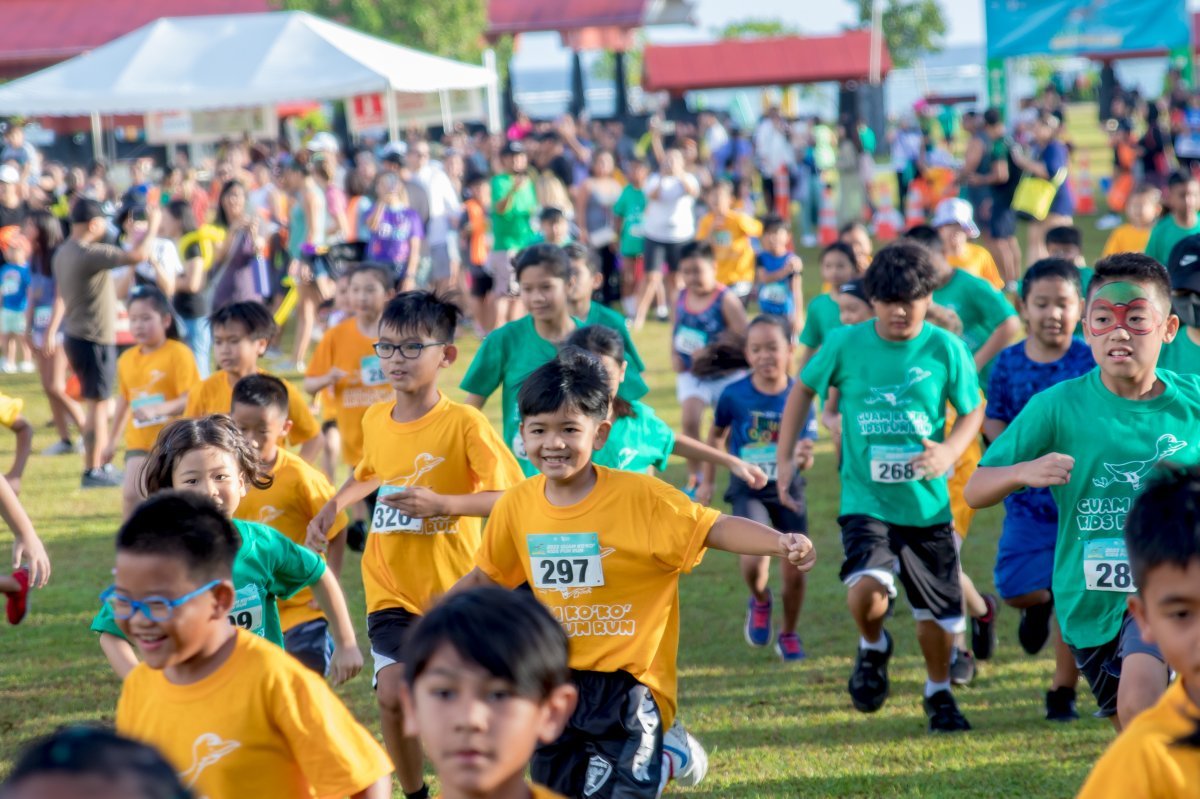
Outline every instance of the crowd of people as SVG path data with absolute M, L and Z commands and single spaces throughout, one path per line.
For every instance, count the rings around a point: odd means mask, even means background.
M 0 160 L 0 271 L 4 372 L 38 370 L 59 440 L 44 454 L 83 457 L 82 489 L 121 488 L 113 577 L 90 628 L 122 685 L 115 732 L 72 728 L 30 748 L 0 789 L 0 797 L 44 797 L 57 780 L 128 782 L 127 796 L 391 796 L 393 775 L 408 799 L 428 797 L 427 757 L 446 797 L 647 797 L 704 779 L 708 762 L 677 689 L 681 579 L 710 548 L 737 553 L 747 593 L 744 639 L 791 664 L 804 659 L 802 599 L 818 555 L 809 539 L 805 472 L 832 467 L 840 479 L 841 568 L 856 644 L 846 690 L 857 711 L 873 714 L 890 700 L 895 600 L 904 589 L 927 674 L 919 695 L 930 733 L 963 733 L 973 728 L 953 694 L 995 652 L 1001 604 L 1020 610 L 1019 644 L 1032 655 L 1052 642 L 1056 663 L 1044 695 L 1047 721 L 1074 722 L 1080 675 L 1119 735 L 1079 795 L 1191 795 L 1200 783 L 1200 686 L 1193 643 L 1200 604 L 1200 179 L 1185 169 L 1159 180 L 1138 169 L 1102 258 L 1089 267 L 1075 220 L 1061 106 L 1048 91 L 1009 125 L 994 108 L 965 118 L 961 136 L 923 105 L 888 134 L 899 198 L 951 168 L 960 196 L 937 196 L 894 243 L 872 241 L 874 136 L 864 124 L 785 120 L 772 108 L 749 136 L 710 111 L 629 137 L 620 123 L 519 119 L 501 136 L 464 130 L 349 150 L 325 132 L 292 151 L 276 143 L 226 142 L 202 182 L 190 165 L 135 161 L 127 191 L 113 192 L 104 163 L 81 169 L 44 162 L 13 125 Z M 20 400 L 0 395 L 0 420 L 17 438 L 15 462 L 0 483 L 0 513 L 16 537 L 18 570 L 0 580 L 12 624 L 51 575 L 51 561 L 18 497 L 33 438 Z M 381 746 L 330 690 L 366 668 L 341 582 L 347 548 L 359 551 Z M 1005 503 L 990 595 L 960 565 L 976 509 Z M 635 334 L 669 352 L 682 424 L 675 431 L 651 408 Z M 817 229 L 816 211 L 835 186 L 841 227 L 815 258 L 823 292 L 805 302 L 798 249 Z M 1053 196 L 1017 246 L 1016 184 L 1030 174 L 1051 186 Z M 452 401 L 444 378 L 469 334 L 481 340 Z M 657 478 L 672 454 L 688 461 L 681 487 Z M 780 620 L 776 619 L 771 560 L 780 560 Z M 711 508 L 723 470 L 729 515 Z M 814 441 L 829 436 L 836 458 L 817 461 Z M 499 392 L 500 430 L 480 411 Z M 1112 125 L 1117 160 L 1129 131 Z

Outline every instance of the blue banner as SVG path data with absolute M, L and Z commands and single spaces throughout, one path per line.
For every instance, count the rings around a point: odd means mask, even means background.
M 1034 55 L 1073 55 L 1165 50 L 1190 46 L 1191 22 L 1186 0 L 985 0 L 987 35 L 987 55 L 989 59 Z

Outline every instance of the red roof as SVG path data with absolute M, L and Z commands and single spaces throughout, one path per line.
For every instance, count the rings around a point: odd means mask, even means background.
M 648 0 L 487 0 L 488 36 L 545 31 L 567 31 L 590 27 L 639 27 L 643 24 Z
M 275 10 L 278 4 L 268 0 L 103 0 L 0 0 L 0 16 L 5 22 L 0 27 L 0 77 L 16 77 L 50 66 L 115 39 L 161 17 L 246 13 Z
M 848 31 L 840 35 L 817 37 L 787 37 L 747 40 L 731 40 L 692 45 L 647 45 L 644 52 L 643 87 L 648 91 L 666 91 L 677 94 L 690 90 L 754 86 L 767 86 L 836 81 L 865 80 L 869 78 L 871 37 L 869 31 Z M 881 76 L 886 75 L 892 66 L 886 43 L 882 43 Z

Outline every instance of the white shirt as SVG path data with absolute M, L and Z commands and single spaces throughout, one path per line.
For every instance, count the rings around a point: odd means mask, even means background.
M 426 238 L 430 246 L 445 244 L 449 236 L 452 219 L 456 219 L 462 212 L 461 202 L 449 178 L 440 165 L 430 162 L 415 173 L 414 177 L 427 191 L 429 202 L 429 221 L 426 230 Z
M 666 243 L 679 243 L 687 241 L 694 237 L 696 227 L 694 213 L 694 196 L 684 188 L 689 185 L 694 193 L 699 191 L 699 184 L 693 175 L 685 173 L 682 179 L 655 173 L 649 177 L 644 189 L 647 199 L 642 221 L 644 238 Z M 653 195 L 661 185 L 661 191 L 656 199 Z

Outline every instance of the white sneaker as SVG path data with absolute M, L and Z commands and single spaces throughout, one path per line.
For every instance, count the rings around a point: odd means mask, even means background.
M 30 361 L 22 361 L 19 366 L 19 372 L 27 374 L 32 373 L 36 370 L 34 364 Z
M 805 247 L 815 247 L 817 244 L 817 240 L 815 236 L 811 234 L 806 234 L 802 236 L 802 245 Z
M 84 450 L 81 442 L 72 443 L 72 442 L 60 440 L 40 451 L 42 456 L 56 456 L 80 453 Z
M 15 374 L 17 371 L 17 366 L 13 362 L 6 359 L 0 362 L 0 371 L 7 374 Z
M 665 732 L 663 740 L 663 770 L 668 773 L 668 778 L 685 787 L 697 786 L 706 776 L 708 765 L 707 754 L 703 747 L 683 726 L 677 718 L 673 725 Z

